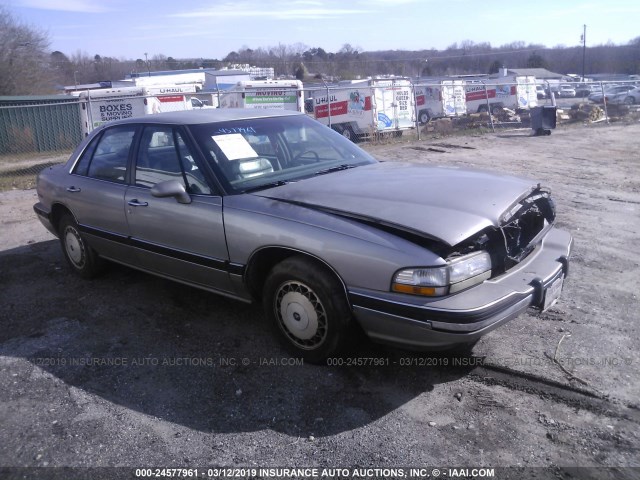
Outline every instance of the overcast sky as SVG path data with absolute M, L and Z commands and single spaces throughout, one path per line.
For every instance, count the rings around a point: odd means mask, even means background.
M 587 24 L 587 46 L 606 43 L 624 44 L 640 35 L 640 0 L 499 0 L 224 0 L 220 1 L 194 0 L 0 0 L 20 19 L 49 33 L 51 48 L 69 55 L 79 50 L 88 54 L 133 59 L 162 54 L 176 58 L 222 58 L 232 51 L 243 47 L 256 48 L 300 43 L 335 53 L 346 43 L 365 51 L 392 49 L 404 50 L 443 49 L 454 43 L 470 40 L 476 43 L 489 42 L 494 46 L 520 41 L 543 44 L 549 47 L 560 45 L 573 46 L 581 44 L 582 25 Z

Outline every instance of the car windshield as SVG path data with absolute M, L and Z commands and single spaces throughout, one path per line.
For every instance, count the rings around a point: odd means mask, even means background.
M 231 193 L 240 193 L 249 192 L 297 181 L 314 176 L 376 162 L 372 157 L 345 138 L 323 125 L 303 115 L 247 119 L 222 123 L 192 125 L 190 128 L 211 166 L 227 191 Z

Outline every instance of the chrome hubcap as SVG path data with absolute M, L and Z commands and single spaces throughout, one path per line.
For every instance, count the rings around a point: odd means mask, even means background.
M 70 226 L 65 229 L 65 236 L 64 238 L 66 251 L 69 258 L 76 267 L 81 268 L 84 264 L 84 246 L 78 232 L 72 227 Z
M 289 281 L 280 286 L 276 293 L 275 304 L 275 313 L 280 327 L 290 341 L 300 348 L 307 349 L 315 348 L 324 342 L 327 334 L 327 319 L 325 309 L 317 296 L 309 287 L 302 283 L 294 281 Z

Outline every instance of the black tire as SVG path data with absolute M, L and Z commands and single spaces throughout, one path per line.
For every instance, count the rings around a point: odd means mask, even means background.
M 500 113 L 503 111 L 503 107 L 499 106 L 492 106 L 491 111 L 492 114 L 495 115 L 499 114 Z
M 287 259 L 276 265 L 270 273 L 264 285 L 263 300 L 266 315 L 275 333 L 284 346 L 293 356 L 300 357 L 310 363 L 320 363 L 332 356 L 339 355 L 343 350 L 347 342 L 353 321 L 350 310 L 343 287 L 331 272 L 323 265 L 301 256 L 295 256 Z
M 69 265 L 73 271 L 82 277 L 88 279 L 93 278 L 102 272 L 104 268 L 104 262 L 93 249 L 89 246 L 80 233 L 79 227 L 71 214 L 64 214 L 60 220 L 58 227 L 59 236 L 63 253 Z
M 419 113 L 419 123 L 422 124 L 426 124 L 429 122 L 430 118 L 430 117 L 428 113 L 429 112 L 423 111 Z
M 478 108 L 477 113 L 483 113 L 488 112 L 488 107 L 485 105 L 480 105 Z
M 631 96 L 629 96 L 625 98 L 624 103 L 627 105 L 633 105 L 635 102 L 635 98 Z
M 347 139 L 351 141 L 354 141 L 354 137 L 355 137 L 350 127 L 344 127 L 341 132 L 342 136 Z

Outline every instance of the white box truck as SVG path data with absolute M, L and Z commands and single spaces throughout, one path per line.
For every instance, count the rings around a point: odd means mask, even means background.
M 486 112 L 496 113 L 503 108 L 508 108 L 514 110 L 525 109 L 529 109 L 538 105 L 536 86 L 536 79 L 532 76 L 503 76 L 495 78 L 488 78 L 481 80 L 467 80 L 466 93 L 467 110 L 471 113 Z
M 188 110 L 192 109 L 191 95 L 197 91 L 195 85 L 168 85 L 164 86 L 140 87 L 128 87 L 92 90 L 78 93 L 78 97 L 80 101 L 80 114 L 83 132 L 86 136 L 90 131 L 107 122 L 162 112 Z
M 393 133 L 400 136 L 404 130 L 415 128 L 415 104 L 411 81 L 404 78 L 376 78 L 359 81 L 342 82 L 336 86 L 318 90 L 313 93 L 314 113 L 314 118 L 354 141 L 361 137 L 368 136 L 375 133 Z
M 226 90 L 221 91 L 219 97 L 220 108 L 246 108 L 290 110 L 304 112 L 304 101 L 302 91 L 302 82 L 298 80 L 264 80 L 260 81 L 240 81 L 234 86 Z
M 414 86 L 415 92 L 416 110 L 418 121 L 423 124 L 435 118 L 466 115 L 467 111 L 465 92 L 465 80 L 445 80 L 429 79 L 424 83 L 420 82 Z

